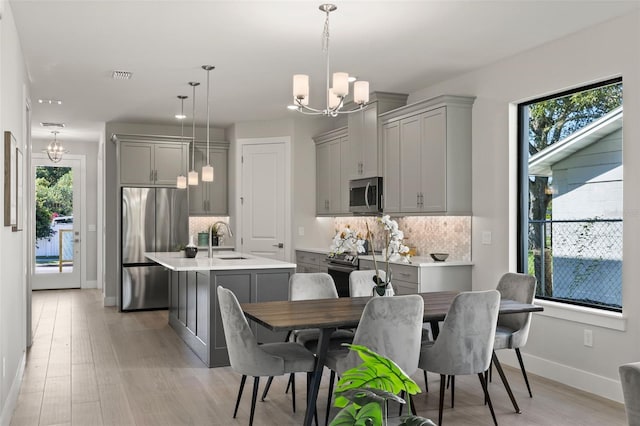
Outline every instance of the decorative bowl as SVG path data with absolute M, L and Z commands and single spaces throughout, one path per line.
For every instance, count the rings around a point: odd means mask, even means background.
M 185 256 L 188 258 L 195 258 L 198 250 L 197 247 L 193 246 L 187 246 L 185 249 Z
M 447 253 L 430 253 L 431 258 L 435 261 L 439 262 L 443 262 L 444 261 L 448 258 L 449 254 Z

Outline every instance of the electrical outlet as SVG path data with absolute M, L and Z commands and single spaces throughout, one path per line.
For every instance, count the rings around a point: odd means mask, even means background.
M 589 347 L 593 347 L 593 335 L 592 330 L 588 329 L 584 329 L 584 346 Z
M 304 236 L 305 234 L 305 228 L 303 226 L 299 226 L 301 227 L 298 227 L 298 235 L 300 236 Z

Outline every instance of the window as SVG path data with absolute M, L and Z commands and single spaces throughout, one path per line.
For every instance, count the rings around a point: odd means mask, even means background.
M 538 283 L 535 297 L 539 298 L 615 311 L 622 310 L 622 231 L 623 227 L 622 122 L 623 112 L 622 91 L 622 79 L 616 79 L 539 99 L 518 105 L 519 163 L 519 222 L 518 233 L 519 247 L 518 266 L 519 270 L 536 276 Z

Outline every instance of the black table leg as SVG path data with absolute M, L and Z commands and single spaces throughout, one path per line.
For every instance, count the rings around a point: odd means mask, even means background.
M 316 403 L 327 351 L 331 335 L 334 329 L 335 328 L 329 328 L 327 329 L 320 329 L 320 333 L 318 341 L 316 356 L 316 364 L 312 380 L 308 394 L 307 407 L 303 426 L 311 426 L 316 407 Z

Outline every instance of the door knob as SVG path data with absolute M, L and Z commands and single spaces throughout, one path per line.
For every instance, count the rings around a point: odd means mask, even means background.
M 284 247 L 284 244 L 282 243 L 277 243 L 279 244 L 274 244 L 273 247 L 282 248 Z

